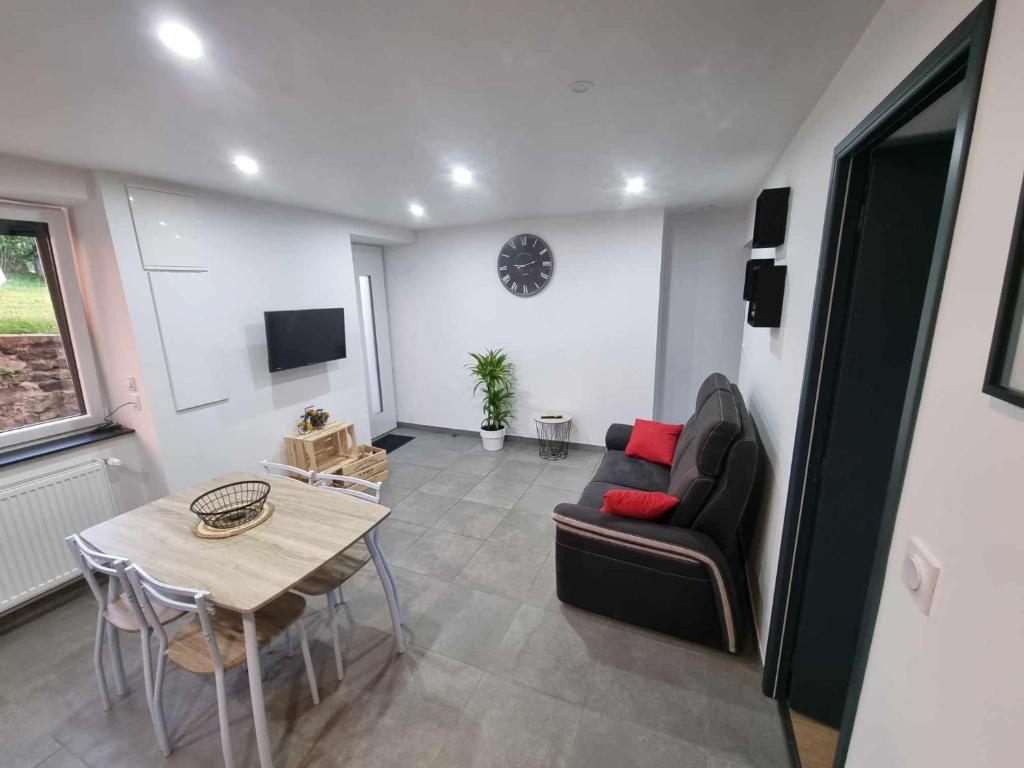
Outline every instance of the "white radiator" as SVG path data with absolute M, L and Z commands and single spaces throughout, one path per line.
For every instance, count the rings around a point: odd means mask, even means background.
M 9 486 L 0 487 L 0 614 L 75 577 L 79 574 L 63 538 L 117 514 L 104 462 L 99 461 L 90 462 Z

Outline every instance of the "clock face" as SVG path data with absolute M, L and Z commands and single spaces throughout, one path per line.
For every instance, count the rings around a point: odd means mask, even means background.
M 538 293 L 546 287 L 552 277 L 554 260 L 551 250 L 545 241 L 536 235 L 528 234 L 519 234 L 505 242 L 500 250 L 497 262 L 498 277 L 504 287 L 511 293 L 520 297 L 529 297 Z

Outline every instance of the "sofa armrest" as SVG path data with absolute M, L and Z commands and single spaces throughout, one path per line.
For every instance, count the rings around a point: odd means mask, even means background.
M 710 536 L 691 529 L 653 521 L 647 521 L 610 514 L 576 504 L 562 503 L 555 507 L 553 517 L 559 529 L 568 533 L 598 538 L 626 547 L 643 549 L 653 554 L 692 560 L 701 563 L 707 571 L 718 595 L 717 606 L 725 643 L 731 652 L 736 652 L 745 609 L 740 603 L 739 594 L 730 565 L 720 547 Z
M 613 423 L 608 429 L 606 433 L 605 443 L 608 450 L 615 450 L 624 451 L 629 441 L 633 427 L 629 425 L 617 423 Z

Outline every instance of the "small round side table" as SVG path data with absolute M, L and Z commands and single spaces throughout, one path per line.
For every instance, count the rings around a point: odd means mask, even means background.
M 553 461 L 567 458 L 572 418 L 569 414 L 563 412 L 549 411 L 534 415 L 539 445 L 539 453 L 541 458 Z

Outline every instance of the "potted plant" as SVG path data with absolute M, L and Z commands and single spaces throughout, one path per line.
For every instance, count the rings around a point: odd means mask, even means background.
M 475 381 L 473 393 L 483 392 L 483 420 L 481 424 L 480 433 L 485 451 L 496 451 L 502 449 L 506 431 L 506 427 L 513 417 L 512 413 L 514 396 L 512 385 L 514 366 L 502 349 L 486 351 L 482 354 L 470 353 L 473 361 L 466 366 Z

